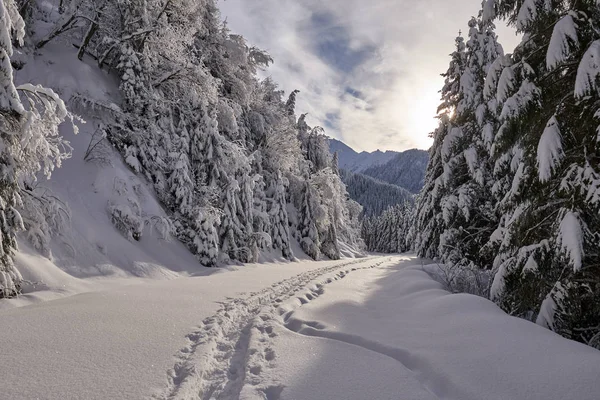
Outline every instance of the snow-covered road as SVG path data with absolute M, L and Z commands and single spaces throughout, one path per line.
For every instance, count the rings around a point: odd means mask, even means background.
M 0 336 L 2 340 L 1 363 L 7 365 L 0 378 L 0 398 L 15 399 L 287 399 L 454 399 L 458 400 L 557 399 L 597 400 L 600 396 L 600 352 L 562 338 L 531 323 L 509 317 L 489 301 L 469 295 L 453 295 L 446 292 L 422 270 L 421 261 L 407 255 L 331 262 L 302 262 L 284 265 L 267 264 L 242 267 L 237 270 L 165 281 L 134 279 L 101 285 L 103 289 L 24 307 L 0 310 Z

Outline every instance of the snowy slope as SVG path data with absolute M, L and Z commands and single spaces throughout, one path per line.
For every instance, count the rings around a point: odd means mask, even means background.
M 109 103 L 118 97 L 118 89 L 111 77 L 94 66 L 78 61 L 75 54 L 76 49 L 67 47 L 58 41 L 47 45 L 46 50 L 34 59 L 29 60 L 22 70 L 18 71 L 16 78 L 19 82 L 27 81 L 53 88 L 86 119 L 87 123 L 81 125 L 79 134 L 75 136 L 70 129 L 62 129 L 63 136 L 72 143 L 73 157 L 65 161 L 62 166 L 53 173 L 51 180 L 38 183 L 47 188 L 68 205 L 71 212 L 70 225 L 60 238 L 55 238 L 52 248 L 52 262 L 46 260 L 48 270 L 60 275 L 64 271 L 77 278 L 100 276 L 132 276 L 170 279 L 177 276 L 176 272 L 196 273 L 203 269 L 185 247 L 176 240 L 165 240 L 150 224 L 151 217 L 166 216 L 154 195 L 152 189 L 123 163 L 119 154 L 105 141 L 95 151 L 96 160 L 84 161 L 84 155 L 100 121 L 88 117 L 86 110 L 78 109 L 73 101 L 73 96 L 80 94 L 95 100 Z M 140 241 L 130 241 L 114 227 L 106 210 L 109 202 L 125 202 L 130 198 L 135 199 L 141 207 L 141 215 L 149 222 Z M 22 241 L 23 254 L 18 259 L 19 268 L 26 278 L 38 270 L 28 259 L 35 259 L 35 253 Z
M 364 174 L 385 182 L 402 187 L 413 193 L 418 193 L 423 188 L 425 173 L 429 157 L 428 152 L 423 150 L 412 149 L 399 154 L 389 161 L 381 165 L 374 165 L 363 171 Z
M 0 332 L 4 345 L 0 360 L 11 367 L 0 377 L 0 392 L 5 399 L 136 399 L 153 397 L 159 399 L 368 399 L 534 400 L 596 400 L 600 394 L 600 352 L 568 340 L 527 321 L 509 317 L 489 301 L 475 296 L 448 293 L 424 271 L 421 260 L 397 256 L 348 261 L 255 265 L 223 272 L 214 269 L 211 275 L 156 281 L 141 278 L 93 281 L 88 293 L 20 308 L 0 310 Z

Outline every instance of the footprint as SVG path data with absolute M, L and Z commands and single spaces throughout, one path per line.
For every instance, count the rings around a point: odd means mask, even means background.
M 275 386 L 271 386 L 264 389 L 263 390 L 264 393 L 266 397 L 266 400 L 279 400 L 283 391 L 285 387 L 282 385 L 277 385 Z
M 302 297 L 298 297 L 297 299 L 299 300 L 302 305 L 307 304 L 308 302 L 308 300 L 306 298 Z
M 270 348 L 269 348 L 265 350 L 265 360 L 269 361 L 273 361 L 276 357 L 276 354 L 274 350 Z
M 260 374 L 262 371 L 262 367 L 259 365 L 255 366 L 254 366 L 249 369 L 249 372 L 254 375 L 260 375 Z

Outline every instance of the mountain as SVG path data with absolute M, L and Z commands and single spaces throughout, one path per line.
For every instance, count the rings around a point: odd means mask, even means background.
M 339 164 L 340 168 L 353 172 L 363 172 L 371 167 L 385 164 L 399 154 L 398 152 L 392 151 L 383 152 L 379 150 L 371 153 L 362 151 L 364 152 L 359 153 L 341 141 L 331 138 L 329 142 L 331 154 L 338 152 Z
M 402 187 L 413 193 L 417 193 L 422 189 L 429 156 L 427 151 L 414 149 L 397 154 L 393 159 L 382 165 L 374 165 L 363 171 L 364 174 L 385 182 Z
M 351 172 L 340 168 L 340 177 L 346 186 L 349 196 L 355 201 L 363 206 L 363 215 L 369 217 L 375 217 L 380 215 L 389 208 L 407 202 L 414 203 L 414 197 L 412 193 L 401 187 L 377 180 L 369 176 L 363 174 Z
M 329 139 L 329 145 L 331 153 L 338 152 L 338 160 L 339 168 L 355 173 L 360 173 L 371 177 L 377 180 L 401 187 L 413 193 L 418 193 L 423 186 L 424 177 L 429 157 L 426 150 L 413 149 L 402 152 L 390 151 L 383 152 L 379 150 L 371 153 L 367 152 L 363 152 L 359 153 L 341 141 L 334 139 Z

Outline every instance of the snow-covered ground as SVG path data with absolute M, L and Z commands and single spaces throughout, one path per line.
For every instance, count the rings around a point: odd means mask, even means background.
M 567 340 L 529 322 L 507 316 L 491 302 L 474 296 L 449 294 L 422 269 L 421 261 L 409 256 L 377 257 L 352 260 L 255 265 L 166 280 L 152 280 L 145 278 L 84 279 L 83 293 L 55 300 L 0 310 L 0 335 L 3 345 L 0 360 L 6 367 L 0 379 L 0 397 L 14 399 L 238 399 L 434 399 L 479 400 L 492 399 L 597 400 L 600 396 L 600 351 Z

